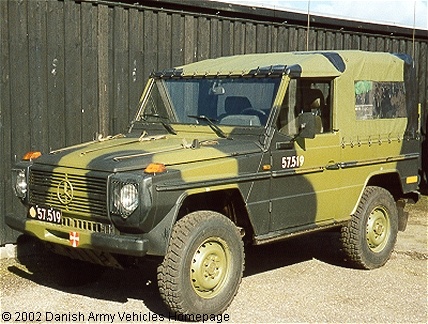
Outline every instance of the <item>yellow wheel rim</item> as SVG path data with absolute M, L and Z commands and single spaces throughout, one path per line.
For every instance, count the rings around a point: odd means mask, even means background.
M 379 206 L 374 209 L 369 215 L 367 224 L 366 233 L 367 243 L 369 247 L 372 251 L 377 253 L 382 251 L 387 244 L 390 234 L 390 221 L 388 212 L 383 207 Z
M 191 261 L 190 275 L 192 286 L 197 295 L 203 298 L 213 298 L 219 293 L 225 285 L 226 279 L 230 271 L 231 261 L 230 251 L 226 243 L 219 238 L 211 238 L 204 241 L 195 252 Z

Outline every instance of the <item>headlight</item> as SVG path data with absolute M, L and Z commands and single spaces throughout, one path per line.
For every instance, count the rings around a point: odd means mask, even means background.
M 131 213 L 137 208 L 139 203 L 138 196 L 138 191 L 135 185 L 133 184 L 126 184 L 121 188 L 120 192 L 120 196 L 119 200 L 120 204 L 126 213 Z
M 121 231 L 126 232 L 132 231 L 134 233 L 147 231 L 144 227 L 147 218 L 152 207 L 152 177 L 139 172 L 133 172 L 125 173 L 120 173 L 110 174 L 108 182 L 108 208 L 109 216 L 114 225 Z
M 22 199 L 26 197 L 27 190 L 28 186 L 26 171 L 26 169 L 18 169 L 14 170 L 15 174 L 14 179 L 14 189 L 16 196 Z
M 126 218 L 132 214 L 139 206 L 139 197 L 138 188 L 137 184 L 131 183 L 125 183 L 113 181 L 112 183 L 113 203 L 113 208 L 112 212 L 119 215 L 124 218 Z

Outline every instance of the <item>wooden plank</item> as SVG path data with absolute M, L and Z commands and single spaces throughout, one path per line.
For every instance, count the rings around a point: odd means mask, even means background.
M 269 42 L 268 44 L 269 48 L 268 47 L 269 52 L 278 52 L 278 34 L 279 30 L 278 26 L 268 26 Z
M 298 31 L 302 42 L 299 42 L 299 48 L 305 51 L 307 50 L 310 51 L 314 51 L 318 49 L 317 37 L 317 33 L 314 29 L 310 28 L 308 33 L 308 28 L 302 29 Z
M 385 39 L 381 37 L 377 37 L 376 47 L 376 51 L 383 52 L 385 51 Z
M 129 37 L 128 22 L 128 11 L 120 7 L 113 7 L 113 53 L 114 51 L 113 64 L 114 69 L 113 73 L 114 99 L 113 105 L 111 108 L 110 115 L 113 116 L 113 133 L 124 133 L 129 121 L 129 97 L 128 99 L 129 91 L 128 81 L 129 79 L 129 64 L 128 41 Z
M 144 23 L 143 21 L 144 27 L 144 75 L 148 75 L 154 71 L 156 71 L 158 66 L 157 63 L 157 46 L 156 42 L 157 38 L 157 28 L 156 13 L 150 10 L 145 10 L 144 13 Z
M 255 28 L 254 42 L 255 44 L 255 52 L 258 53 L 265 53 L 270 51 L 270 39 L 268 35 L 267 26 L 264 24 L 257 24 L 254 26 Z
M 297 33 L 298 33 L 297 44 L 297 50 L 302 51 L 306 51 L 307 47 L 306 41 L 307 35 L 307 29 L 305 28 L 298 28 Z M 311 50 L 313 47 L 313 41 L 311 41 L 312 36 L 312 32 L 310 32 L 309 35 L 309 49 Z
M 366 35 L 362 35 L 361 38 L 360 46 L 361 50 L 367 50 L 368 48 L 368 37 Z
M 82 45 L 81 34 L 81 8 L 79 4 L 71 1 L 64 1 L 64 8 L 65 43 L 65 51 L 66 55 L 65 62 L 65 73 L 64 77 L 65 87 L 65 125 L 66 145 L 70 145 L 82 142 L 82 115 L 81 111 L 82 107 L 81 102 L 82 90 L 81 92 L 82 70 L 82 64 L 81 49 Z
M 183 65 L 185 61 L 184 56 L 184 47 L 185 39 L 184 37 L 185 33 L 184 24 L 185 20 L 183 15 L 179 14 L 172 14 L 171 21 L 172 26 L 171 41 L 171 66 L 176 66 Z
M 10 28 L 8 10 L 9 4 L 5 1 L 0 1 L 0 88 L 0 149 L 2 153 L 0 155 L 0 162 L 2 167 L 0 167 L 0 246 L 15 240 L 17 233 L 12 231 L 4 222 L 4 215 L 13 213 L 13 204 L 6 202 L 17 202 L 17 198 L 13 198 L 10 171 L 12 163 L 11 154 L 11 145 L 12 141 L 11 136 L 11 118 L 12 110 L 10 102 L 10 68 L 9 64 L 11 60 L 9 49 L 10 38 L 8 32 Z
M 331 50 L 335 49 L 334 46 L 334 38 L 335 36 L 333 32 L 331 31 L 327 31 L 326 34 L 326 38 L 325 49 L 327 50 Z
M 315 31 L 316 43 L 316 49 L 319 50 L 324 50 L 325 48 L 326 38 L 326 34 L 324 30 L 317 30 L 319 31 L 313 30 Z
M 9 129 L 5 131 L 10 133 L 4 138 L 9 140 L 8 146 L 9 150 L 3 151 L 1 155 L 8 160 L 3 166 L 6 172 L 10 172 L 11 164 L 15 159 L 21 159 L 24 153 L 30 149 L 31 137 L 30 111 L 29 82 L 29 52 L 28 54 L 29 47 L 27 30 L 28 30 L 27 10 L 28 2 L 9 1 L 8 4 L 9 27 L 14 26 L 5 30 L 8 31 L 9 58 L 8 65 L 9 96 L 7 120 Z M 24 208 L 14 196 L 11 191 L 11 183 L 4 191 L 5 200 L 8 204 L 5 209 L 6 214 L 14 214 L 18 215 L 24 213 Z M 1 219 L 0 226 L 4 231 L 6 242 L 14 239 L 18 234 L 4 225 L 4 218 L 0 215 Z M 2 48 L 6 45 L 2 43 Z
M 335 39 L 335 49 L 344 49 L 343 42 L 343 33 L 341 32 L 337 32 L 335 36 L 336 36 Z
M 232 27 L 233 25 L 230 20 L 225 19 L 221 21 L 222 35 L 221 47 L 222 49 L 222 56 L 228 56 L 233 54 L 233 29 Z
M 406 45 L 407 45 L 405 40 L 404 39 L 400 39 L 399 41 L 398 50 L 399 53 L 406 53 Z
M 419 68 L 419 72 L 418 77 L 419 83 L 418 87 L 419 91 L 419 101 L 422 106 L 422 131 L 425 136 L 424 147 L 424 165 L 425 171 L 428 176 L 428 74 L 428 43 L 422 41 L 419 47 L 419 59 L 416 63 Z
M 257 41 L 256 25 L 251 22 L 247 22 L 249 23 L 245 23 L 245 45 L 244 43 L 245 52 L 243 53 L 247 54 L 256 53 L 257 48 L 256 46 L 258 39 Z
M 343 41 L 343 43 L 344 49 L 348 50 L 352 49 L 352 42 L 351 35 L 347 33 L 344 33 L 343 38 L 344 43 Z
M 234 30 L 233 38 L 234 42 L 233 51 L 235 55 L 240 54 L 244 54 L 245 52 L 245 43 L 246 39 L 245 38 L 245 25 L 240 21 L 234 21 L 233 26 L 234 26 L 233 30 Z
M 210 52 L 209 57 L 212 58 L 216 58 L 222 56 L 222 45 L 221 47 L 222 41 L 222 25 L 221 21 L 217 18 L 211 18 L 209 22 L 210 24 L 209 28 L 210 32 L 210 37 L 209 42 Z
M 97 13 L 98 45 L 97 49 L 98 55 L 98 122 L 98 133 L 105 135 L 109 133 L 109 111 L 110 97 L 109 78 L 110 74 L 109 65 L 109 8 L 105 5 L 97 5 L 98 12 Z
M 81 2 L 81 41 L 82 45 L 81 49 L 82 61 L 81 100 L 82 140 L 87 141 L 93 139 L 95 133 L 99 130 L 98 117 L 98 108 L 97 75 L 98 67 L 97 28 L 97 7 L 96 7 L 89 3 Z
M 12 154 L 20 158 L 29 150 L 31 134 L 30 127 L 30 117 L 29 79 L 28 77 L 29 73 L 28 36 L 27 8 L 28 2 L 11 1 L 9 4 L 10 26 L 15 26 L 9 29 L 9 45 L 11 62 L 10 63 L 10 71 L 11 99 L 10 104 L 12 108 L 11 118 L 12 122 L 11 136 L 13 140 Z M 14 139 L 21 139 L 18 141 Z
M 196 59 L 196 38 L 195 23 L 196 19 L 192 16 L 190 15 L 186 15 L 185 18 L 184 41 L 184 63 L 186 64 L 194 62 Z
M 28 77 L 29 81 L 30 111 L 30 149 L 34 151 L 41 151 L 45 153 L 49 151 L 48 134 L 49 117 L 46 109 L 47 103 L 47 85 L 46 36 L 46 2 L 28 1 L 28 24 L 29 54 L 29 73 Z
M 285 27 L 279 27 L 278 32 L 278 52 L 285 52 L 289 50 L 289 32 L 287 28 Z
M 293 27 L 291 27 L 288 29 L 288 33 L 289 37 L 288 36 L 289 42 L 289 46 L 287 51 L 296 51 L 298 48 L 297 42 L 298 37 L 297 33 L 297 29 Z
M 392 40 L 389 38 L 387 38 L 383 41 L 385 41 L 384 44 L 384 48 L 385 52 L 392 52 Z
M 395 38 L 393 38 L 392 41 L 392 46 L 391 44 L 392 52 L 397 53 L 399 50 L 399 41 Z
M 158 12 L 157 15 L 157 50 L 158 64 L 157 69 L 164 70 L 162 69 L 167 69 L 171 67 L 171 40 L 172 36 L 171 23 L 171 16 L 164 12 Z
M 47 69 L 48 73 L 47 82 L 47 111 L 49 118 L 48 125 L 49 149 L 56 149 L 66 145 L 65 134 L 65 87 L 64 83 L 65 55 L 64 51 L 65 47 L 64 14 L 64 3 L 59 1 L 49 1 L 47 4 L 47 46 Z
M 197 18 L 197 58 L 196 56 L 197 61 L 198 61 L 204 60 L 210 58 L 210 37 L 211 33 L 210 28 L 210 20 L 209 20 L 205 17 L 202 16 Z
M 412 40 L 408 39 L 407 41 L 406 39 L 406 52 L 404 53 L 407 53 L 409 55 L 413 55 L 413 44 Z
M 144 75 L 143 70 L 143 15 L 142 11 L 135 9 L 130 9 L 129 13 L 129 69 L 130 73 L 129 78 L 129 119 L 133 118 L 136 112 L 138 102 L 148 75 Z

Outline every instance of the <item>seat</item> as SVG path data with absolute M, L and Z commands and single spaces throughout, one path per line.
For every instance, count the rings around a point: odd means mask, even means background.
M 220 115 L 217 120 L 220 120 L 220 124 L 234 125 L 260 125 L 260 121 L 257 117 L 257 121 L 253 118 L 247 118 L 250 116 L 242 116 L 241 113 L 246 109 L 251 109 L 252 107 L 250 101 L 247 97 L 243 96 L 230 96 L 225 98 L 225 113 Z
M 316 133 L 323 133 L 323 125 L 321 117 L 321 113 L 325 105 L 325 101 L 323 93 L 320 89 L 305 89 L 303 96 L 303 112 L 312 112 L 316 117 Z
M 252 107 L 250 102 L 248 98 L 243 96 L 230 96 L 225 99 L 225 109 L 226 115 L 235 115 L 239 114 L 245 109 L 250 108 Z
M 303 98 L 303 110 L 304 112 L 308 112 L 322 109 L 325 105 L 324 95 L 320 89 L 307 89 L 304 91 Z

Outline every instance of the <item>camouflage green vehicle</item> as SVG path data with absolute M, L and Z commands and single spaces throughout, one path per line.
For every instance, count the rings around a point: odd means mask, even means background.
M 417 197 L 420 145 L 413 61 L 408 55 L 354 51 L 326 51 L 243 55 L 207 60 L 155 73 L 150 77 L 142 95 L 136 115 L 127 133 L 99 138 L 90 142 L 52 151 L 46 154 L 29 153 L 13 170 L 15 193 L 27 208 L 28 214 L 6 218 L 13 229 L 32 235 L 45 242 L 55 252 L 77 259 L 120 268 L 132 261 L 159 257 L 158 282 L 161 296 L 172 311 L 181 314 L 221 314 L 229 306 L 238 290 L 244 270 L 244 244 L 260 245 L 328 228 L 341 229 L 343 249 L 354 266 L 367 269 L 379 268 L 389 260 L 399 230 L 405 230 L 407 219 L 403 206 L 410 198 Z

